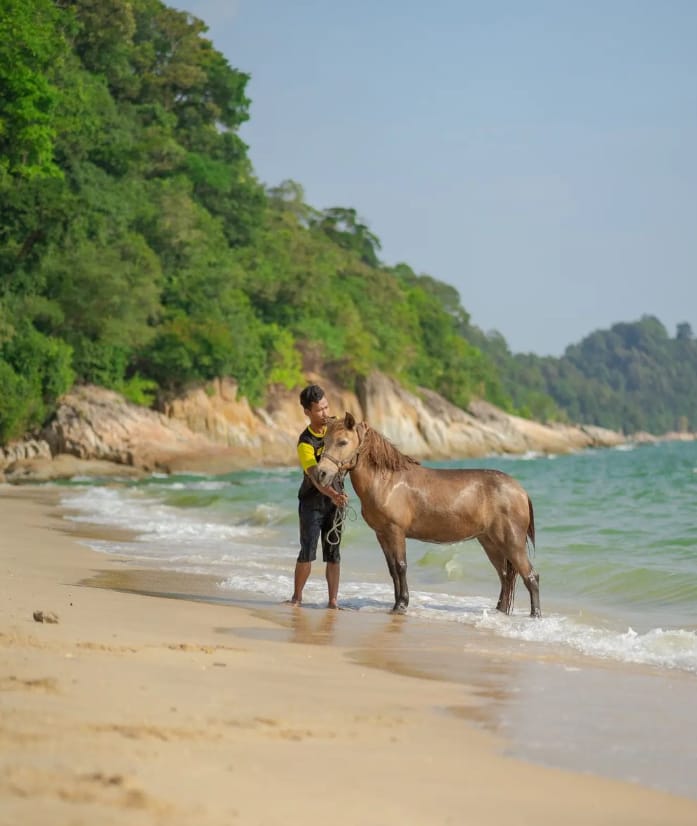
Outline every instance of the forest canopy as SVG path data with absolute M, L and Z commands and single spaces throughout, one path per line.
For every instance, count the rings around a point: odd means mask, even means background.
M 253 404 L 261 403 L 270 384 L 298 387 L 311 359 L 348 386 L 378 368 L 410 387 L 432 389 L 462 408 L 476 395 L 520 414 L 551 420 L 571 419 L 628 430 L 697 429 L 697 347 L 688 324 L 680 326 L 673 340 L 652 316 L 591 335 L 558 360 L 512 354 L 499 333 L 485 334 L 472 323 L 455 288 L 402 263 L 390 267 L 380 260 L 380 239 L 351 206 L 316 209 L 306 203 L 301 183 L 285 181 L 267 188 L 257 179 L 238 129 L 250 115 L 246 72 L 232 66 L 212 45 L 204 22 L 155 0 L 4 0 L 0 14 L 0 335 L 0 443 L 24 434 L 50 417 L 58 397 L 76 382 L 94 383 L 120 391 L 133 401 L 146 405 L 218 376 L 232 376 Z

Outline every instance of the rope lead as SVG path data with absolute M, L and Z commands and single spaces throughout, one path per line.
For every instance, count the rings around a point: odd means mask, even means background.
M 327 534 L 327 542 L 332 545 L 338 545 L 341 540 L 343 529 L 346 519 L 347 506 L 336 509 L 332 525 Z
M 353 508 L 346 505 L 340 508 L 336 508 L 332 525 L 327 534 L 327 541 L 331 544 L 338 544 L 340 543 L 344 527 L 349 517 L 354 521 L 357 519 L 357 514 Z M 338 481 L 337 488 L 338 492 L 343 492 L 343 477 Z

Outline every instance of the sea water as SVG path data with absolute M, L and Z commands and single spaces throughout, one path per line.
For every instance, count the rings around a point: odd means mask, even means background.
M 525 485 L 534 505 L 537 543 L 529 550 L 539 575 L 543 619 L 531 621 L 528 593 L 519 580 L 514 614 L 505 617 L 494 609 L 500 586 L 496 574 L 476 540 L 443 546 L 408 540 L 409 615 L 434 624 L 463 624 L 524 646 L 544 646 L 584 656 L 697 674 L 697 442 L 665 442 L 552 456 L 533 455 L 429 464 L 433 466 L 493 467 L 507 472 Z M 289 598 L 298 546 L 297 491 L 301 476 L 298 468 L 265 468 L 218 475 L 187 474 L 155 475 L 141 481 L 72 480 L 63 500 L 74 520 L 127 529 L 133 534 L 129 541 L 88 541 L 99 552 L 118 555 L 134 565 L 209 576 L 211 600 L 268 604 Z M 377 539 L 360 516 L 360 504 L 347 479 L 350 500 L 342 547 L 340 604 L 360 612 L 390 612 L 394 599 L 393 587 Z M 322 561 L 317 562 L 305 590 L 304 604 L 318 607 L 327 604 Z

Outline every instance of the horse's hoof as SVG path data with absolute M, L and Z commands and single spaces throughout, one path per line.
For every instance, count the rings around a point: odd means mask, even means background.
M 507 616 L 512 615 L 513 611 L 513 605 L 511 604 L 506 605 L 502 604 L 497 604 L 496 609 L 499 612 Z
M 403 604 L 397 604 L 392 608 L 392 613 L 399 614 L 405 614 L 407 610 L 407 606 Z

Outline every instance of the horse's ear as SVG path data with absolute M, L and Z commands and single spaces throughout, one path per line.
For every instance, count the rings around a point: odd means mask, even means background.
M 347 430 L 352 430 L 356 424 L 355 419 L 350 412 L 346 412 L 344 420 L 344 424 Z

